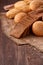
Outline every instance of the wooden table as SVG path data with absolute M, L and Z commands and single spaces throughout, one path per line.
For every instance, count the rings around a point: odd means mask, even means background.
M 1 29 L 1 21 L 0 23 L 0 65 L 43 65 L 43 53 L 42 53 L 37 49 L 33 47 L 30 45 L 23 45 L 19 46 L 17 45 L 12 41 L 8 38 L 7 39 L 6 34 L 5 36 Z M 3 4 L 9 4 L 8 3 L 8 2 L 12 3 L 12 2 L 16 1 L 14 0 L 10 2 L 10 0 L 6 1 L 7 0 L 1 0 L 2 5 L 1 3 L 0 5 L 1 5 L 0 9 L 1 7 L 0 11 L 4 11 L 2 9 Z M 7 3 L 5 3 L 5 2 L 6 2 Z

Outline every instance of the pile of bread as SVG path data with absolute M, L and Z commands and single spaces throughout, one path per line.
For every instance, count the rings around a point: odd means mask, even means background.
M 13 19 L 15 25 L 16 24 L 13 30 L 12 30 L 10 35 L 15 36 L 13 37 L 19 38 L 23 36 L 26 36 L 29 32 L 30 34 L 30 28 L 34 34 L 38 36 L 43 36 L 43 0 L 21 0 L 23 1 L 18 1 L 15 3 L 4 7 L 5 10 L 9 10 L 6 12 L 6 17 L 10 19 L 14 18 Z

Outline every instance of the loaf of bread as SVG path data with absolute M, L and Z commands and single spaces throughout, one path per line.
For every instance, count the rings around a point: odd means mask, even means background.
M 9 18 L 14 18 L 15 15 L 21 11 L 21 10 L 14 8 L 10 10 L 6 13 L 6 16 Z
M 21 8 L 27 5 L 24 1 L 16 1 L 18 2 L 14 3 L 14 7 L 19 9 L 20 8 Z
M 16 16 L 15 14 L 14 21 L 16 23 L 21 22 L 22 18 L 25 16 L 27 16 L 27 14 L 23 12 L 18 13 Z
M 26 13 L 30 12 L 31 10 L 29 6 L 29 5 L 22 7 L 21 11 L 22 11 Z
M 33 33 L 38 36 L 43 36 L 43 21 L 35 21 L 37 22 L 33 23 L 32 28 Z
M 34 0 L 29 4 L 31 5 L 29 5 L 31 10 L 35 10 L 41 6 L 42 4 L 43 6 L 43 1 L 41 0 Z
M 23 1 L 19 1 L 15 3 L 14 6 L 15 8 L 19 9 L 24 12 L 29 12 L 31 10 L 29 6 L 30 5 L 28 5 Z
M 28 5 L 29 4 L 34 0 L 24 0 L 24 3 L 25 1 Z

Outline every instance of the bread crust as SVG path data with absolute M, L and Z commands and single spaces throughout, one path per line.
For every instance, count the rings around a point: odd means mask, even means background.
M 14 3 L 14 7 L 20 9 L 18 8 L 23 8 L 21 7 L 28 5 L 23 1 L 16 1 L 18 2 Z
M 27 3 L 23 1 L 19 1 L 15 3 L 14 6 L 15 8 L 19 9 L 24 12 L 29 12 L 30 10 L 29 4 L 28 6 Z
M 24 3 L 25 1 L 28 5 L 29 4 L 34 0 L 24 0 Z
M 43 21 L 35 21 L 37 22 L 33 23 L 32 28 L 33 33 L 38 36 L 43 36 Z
M 43 1 L 42 0 L 38 1 L 40 0 L 33 0 L 30 4 L 29 6 L 31 10 L 35 10 L 41 6 L 43 5 Z
M 6 11 L 6 16 L 9 18 L 14 18 L 16 14 L 20 12 L 22 10 L 19 10 L 15 8 L 12 9 L 7 12 Z
M 21 22 L 22 18 L 25 16 L 27 16 L 27 14 L 23 12 L 18 13 L 16 16 L 15 14 L 14 21 L 16 23 Z

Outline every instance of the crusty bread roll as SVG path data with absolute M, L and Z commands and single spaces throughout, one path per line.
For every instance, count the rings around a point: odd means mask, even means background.
M 30 10 L 29 4 L 28 6 L 24 1 L 19 1 L 15 3 L 14 6 L 15 8 L 19 9 L 24 12 L 29 12 Z
M 20 10 L 15 8 L 12 9 L 7 12 L 6 11 L 6 16 L 9 18 L 13 18 L 19 11 L 20 13 Z
M 29 5 L 31 10 L 35 10 L 42 5 L 43 5 L 43 1 L 41 0 L 34 0 L 29 4 L 31 5 Z
M 16 14 L 14 18 L 14 22 L 17 23 L 21 21 L 24 16 L 27 16 L 27 14 L 23 12 L 19 12 L 21 13 Z
M 26 2 L 28 4 L 32 3 L 30 2 L 34 0 L 25 0 L 23 1 Z
M 21 7 L 28 5 L 23 1 L 16 1 L 18 2 L 14 3 L 14 7 L 20 9 L 18 8 L 23 8 Z
M 33 33 L 38 36 L 43 36 L 43 22 L 41 21 L 35 21 L 37 22 L 33 23 L 32 28 Z
M 30 5 L 28 5 L 23 7 L 22 6 L 21 11 L 26 12 L 26 13 L 31 11 L 30 7 L 28 6 Z

